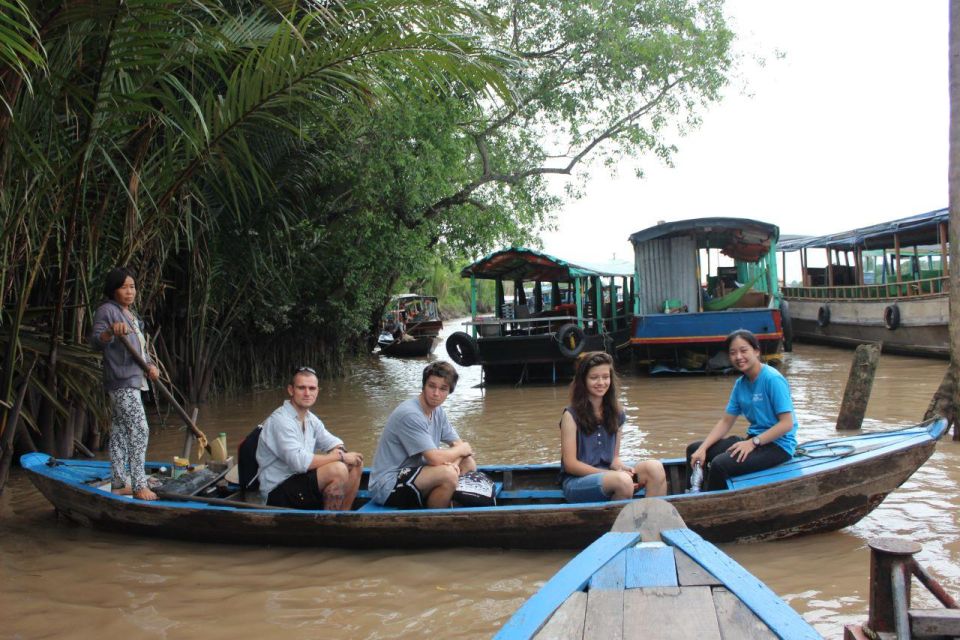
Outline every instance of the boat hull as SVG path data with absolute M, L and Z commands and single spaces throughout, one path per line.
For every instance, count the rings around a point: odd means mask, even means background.
M 942 358 L 949 358 L 949 298 L 946 294 L 926 297 L 907 299 L 853 300 L 829 299 L 788 298 L 795 339 L 806 342 L 851 347 L 861 344 L 883 342 L 883 352 Z M 895 328 L 888 328 L 886 320 L 889 316 L 888 307 L 897 306 L 899 321 Z M 825 316 L 823 309 L 829 312 Z
M 578 504 L 564 504 L 556 483 L 557 465 L 488 467 L 484 470 L 503 486 L 497 507 L 401 511 L 381 507 L 344 512 L 246 509 L 189 502 L 146 502 L 119 497 L 77 479 L 109 476 L 109 463 L 61 461 L 51 467 L 48 456 L 29 453 L 21 460 L 34 484 L 62 515 L 82 524 L 124 533 L 226 543 L 373 548 L 449 547 L 582 548 L 608 530 L 626 501 Z M 830 440 L 833 446 L 861 448 L 854 453 L 824 458 L 798 458 L 774 469 L 735 478 L 731 490 L 667 496 L 691 529 L 713 542 L 765 540 L 838 529 L 857 522 L 903 482 L 933 453 L 937 439 L 946 429 L 946 422 L 940 419 L 909 430 Z M 682 491 L 687 476 L 682 460 L 666 461 L 672 491 Z
M 704 369 L 712 357 L 719 353 L 725 353 L 724 344 L 728 334 L 739 329 L 747 329 L 756 335 L 760 343 L 762 354 L 767 356 L 780 353 L 783 347 L 783 337 L 780 310 L 768 308 L 747 309 L 708 312 L 641 315 L 634 318 L 630 341 L 634 356 L 639 361 L 670 365 L 686 369 Z
M 483 368 L 485 382 L 497 382 L 554 381 L 572 377 L 575 358 L 562 353 L 554 332 L 529 335 L 483 336 L 477 338 L 479 363 Z M 582 351 L 604 351 L 614 355 L 616 346 L 625 342 L 629 336 L 628 330 L 624 328 L 604 335 L 584 335 Z
M 389 343 L 379 343 L 380 351 L 381 355 L 393 357 L 422 357 L 433 353 L 437 346 L 442 340 L 437 336 L 421 336 L 408 340 L 399 340 Z

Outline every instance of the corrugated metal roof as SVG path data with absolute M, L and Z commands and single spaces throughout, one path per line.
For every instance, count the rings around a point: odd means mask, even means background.
M 508 281 L 569 281 L 577 277 L 588 276 L 633 276 L 633 261 L 585 262 L 573 263 L 536 250 L 522 247 L 510 247 L 490 254 L 461 270 L 461 276 L 466 277 L 474 276 L 480 279 L 502 279 Z
M 762 241 L 776 241 L 779 237 L 779 228 L 773 224 L 745 218 L 709 217 L 676 221 L 656 225 L 632 234 L 629 239 L 635 245 L 656 238 L 683 236 L 692 236 L 697 239 L 699 247 L 704 248 L 709 241 L 710 247 L 721 247 L 735 237 L 748 237 L 753 236 Z
M 874 225 L 828 235 L 800 237 L 782 241 L 778 246 L 778 251 L 794 251 L 804 248 L 817 248 L 852 249 L 856 247 L 867 249 L 889 248 L 894 246 L 894 236 L 899 235 L 901 246 L 924 245 L 939 244 L 938 227 L 941 223 L 949 223 L 949 209 L 945 208 Z

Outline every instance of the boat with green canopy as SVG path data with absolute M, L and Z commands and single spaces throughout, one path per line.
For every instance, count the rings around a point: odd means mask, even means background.
M 628 344 L 630 316 L 634 297 L 633 266 L 629 261 L 612 261 L 605 263 L 571 262 L 530 248 L 512 247 L 492 253 L 464 268 L 460 275 L 471 280 L 471 317 L 464 330 L 452 334 L 445 343 L 450 357 L 461 366 L 482 366 L 485 381 L 519 383 L 535 380 L 553 382 L 571 376 L 575 359 L 583 351 L 601 350 L 613 354 Z M 493 280 L 495 284 L 494 313 L 484 315 L 479 312 L 478 289 L 482 280 Z

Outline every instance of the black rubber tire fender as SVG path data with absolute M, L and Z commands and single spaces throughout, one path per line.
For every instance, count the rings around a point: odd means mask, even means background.
M 789 302 L 783 299 L 780 303 L 781 325 L 783 336 L 783 347 L 785 352 L 792 352 L 792 347 L 794 336 L 792 322 L 792 318 L 790 314 Z
M 585 334 L 582 328 L 575 324 L 571 323 L 567 323 L 560 327 L 556 335 L 560 352 L 564 357 L 572 359 L 576 358 L 584 349 L 585 345 Z
M 476 340 L 468 334 L 461 331 L 452 333 L 447 339 L 446 344 L 447 353 L 456 364 L 463 366 L 472 366 L 478 364 L 479 360 L 479 349 Z
M 819 308 L 817 316 L 817 323 L 821 328 L 830 325 L 830 309 L 828 305 L 824 305 Z
M 888 305 L 884 310 L 884 323 L 887 329 L 894 330 L 898 328 L 901 320 L 899 308 L 897 304 Z

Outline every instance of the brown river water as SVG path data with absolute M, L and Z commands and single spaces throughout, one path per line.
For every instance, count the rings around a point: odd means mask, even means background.
M 0 503 L 0 638 L 285 638 L 484 638 L 492 636 L 520 605 L 573 556 L 573 552 L 454 549 L 431 551 L 392 550 L 387 539 L 382 550 L 274 548 L 217 544 L 217 530 L 199 532 L 196 543 L 141 538 L 86 529 L 61 519 L 17 469 Z M 930 461 L 860 523 L 837 532 L 763 543 L 721 545 L 724 550 L 779 594 L 827 638 L 840 638 L 843 624 L 866 620 L 870 537 L 901 536 L 923 544 L 919 559 L 956 598 L 960 593 L 960 446 L 945 436 Z M 445 406 L 460 435 L 472 444 L 481 463 L 555 462 L 559 458 L 558 420 L 566 399 L 566 385 L 479 388 L 479 369 L 461 368 L 461 382 Z M 724 409 L 733 377 L 653 378 L 624 371 L 621 389 L 628 419 L 623 449 L 626 456 L 680 457 L 687 442 L 705 435 Z M 373 356 L 356 361 L 343 379 L 323 382 L 316 412 L 333 431 L 370 460 L 385 418 L 397 403 L 418 393 L 423 360 L 397 360 Z M 800 441 L 831 436 L 853 352 L 799 344 L 782 367 L 790 383 L 800 424 Z M 881 358 L 864 430 L 918 423 L 946 368 L 946 362 L 886 355 Z M 211 403 L 201 409 L 199 423 L 208 435 L 226 431 L 230 448 L 285 398 L 281 388 Z M 183 433 L 172 423 L 152 429 L 148 458 L 169 460 L 182 447 Z M 915 584 L 914 606 L 935 606 L 935 600 Z

